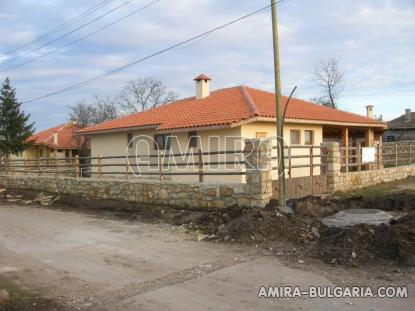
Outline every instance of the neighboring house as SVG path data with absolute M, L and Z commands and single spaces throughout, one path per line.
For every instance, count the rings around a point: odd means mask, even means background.
M 384 135 L 384 141 L 388 142 L 401 141 L 406 141 L 415 140 L 415 112 L 411 112 L 411 109 L 405 109 L 405 113 L 399 117 L 387 122 L 388 126 L 388 130 Z
M 36 159 L 41 159 L 58 157 L 59 158 L 74 158 L 78 153 L 78 140 L 75 133 L 81 128 L 74 122 L 68 124 L 64 124 L 36 133 L 27 139 L 33 142 L 33 145 L 29 147 L 21 154 L 13 158 Z
M 262 138 L 275 135 L 276 129 L 275 94 L 245 86 L 239 86 L 210 91 L 210 78 L 205 75 L 200 75 L 194 79 L 196 83 L 196 96 L 184 99 L 159 107 L 106 122 L 80 130 L 78 133 L 91 136 L 91 157 L 125 155 L 127 150 L 130 155 L 141 154 L 150 146 L 151 152 L 157 154 L 157 146 L 176 154 L 180 151 L 193 150 L 197 153 L 200 148 L 203 152 L 223 150 L 227 139 L 235 140 L 235 144 L 226 144 L 228 149 L 244 149 L 244 138 Z M 326 107 L 298 99 L 292 99 L 287 110 L 284 131 L 284 138 L 288 145 L 294 146 L 315 145 L 319 146 L 323 141 L 338 141 L 347 146 L 362 144 L 369 146 L 380 144 L 382 135 L 387 124 L 373 118 L 373 107 L 368 108 L 368 114 L 372 118 Z M 206 176 L 205 181 L 232 181 L 239 182 L 244 180 L 245 176 Z M 151 143 L 146 146 L 142 144 L 137 147 L 137 140 L 129 145 L 132 138 L 139 135 L 153 138 L 157 143 Z M 197 181 L 197 176 L 172 176 L 173 180 Z M 169 140 L 167 136 L 177 136 L 177 140 Z M 284 107 L 287 98 L 283 97 Z M 196 135 L 200 139 L 193 139 Z M 318 148 L 315 152 L 319 154 Z

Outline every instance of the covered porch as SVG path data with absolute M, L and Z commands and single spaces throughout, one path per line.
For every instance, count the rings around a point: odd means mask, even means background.
M 382 137 L 385 127 L 361 126 L 352 126 L 328 125 L 323 127 L 323 142 L 329 142 L 334 141 L 339 143 L 340 147 L 342 171 L 346 172 L 350 170 L 353 171 L 373 169 L 376 168 L 381 161 L 382 157 Z M 375 147 L 375 161 L 371 164 L 362 165 L 362 147 Z

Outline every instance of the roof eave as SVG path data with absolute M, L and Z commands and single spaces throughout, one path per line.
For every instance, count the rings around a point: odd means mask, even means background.
M 385 129 L 387 128 L 387 124 L 377 123 L 365 123 L 351 122 L 329 121 L 321 120 L 303 119 L 289 118 L 285 118 L 285 122 L 288 123 L 314 124 L 325 125 L 349 126 L 358 127 L 375 127 Z M 240 125 L 257 121 L 271 122 L 275 122 L 277 118 L 269 117 L 253 117 L 255 118 L 246 119 L 232 125 L 232 127 Z

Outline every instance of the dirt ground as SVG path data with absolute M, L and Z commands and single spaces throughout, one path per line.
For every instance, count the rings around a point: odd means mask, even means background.
M 414 288 L 415 178 L 378 186 L 351 193 L 324 198 L 311 197 L 291 202 L 296 216 L 288 216 L 278 211 L 271 205 L 264 209 L 248 209 L 233 207 L 223 210 L 208 210 L 190 211 L 109 201 L 90 200 L 63 196 L 53 196 L 47 201 L 32 201 L 40 195 L 36 192 L 8 189 L 0 195 L 0 288 L 6 288 L 13 294 L 8 305 L 0 304 L 0 310 L 225 310 L 275 310 L 275 303 L 283 310 L 299 309 L 364 309 L 410 309 L 415 301 L 411 295 L 409 299 L 317 299 L 302 299 L 294 301 L 257 300 L 258 286 L 265 285 L 366 285 L 371 286 L 408 285 L 410 294 Z M 403 217 L 388 226 L 360 226 L 347 229 L 326 228 L 320 221 L 322 217 L 347 208 L 377 208 L 398 213 Z

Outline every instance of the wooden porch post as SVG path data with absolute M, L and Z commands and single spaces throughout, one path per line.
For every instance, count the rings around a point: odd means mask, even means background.
M 349 142 L 349 131 L 348 127 L 344 127 L 346 128 L 342 128 L 342 144 L 344 148 L 345 146 L 345 158 L 344 156 L 345 162 L 345 171 L 348 172 L 349 170 L 349 148 L 348 150 Z
M 365 147 L 375 146 L 374 145 L 374 132 L 372 128 L 367 128 L 365 131 Z

